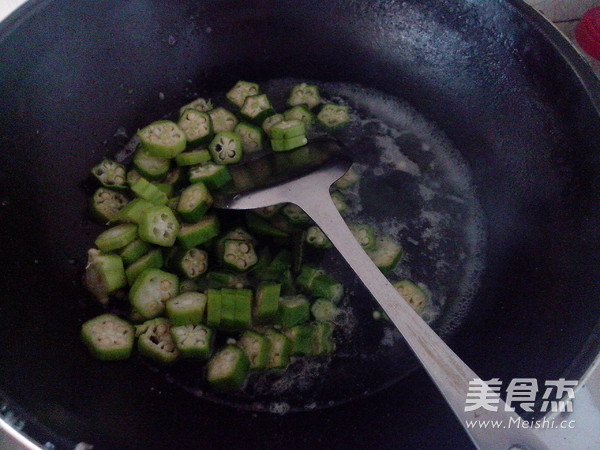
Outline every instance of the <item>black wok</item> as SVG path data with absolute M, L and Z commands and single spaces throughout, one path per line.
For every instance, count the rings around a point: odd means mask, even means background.
M 98 230 L 87 221 L 85 179 L 90 168 L 104 156 L 117 153 L 134 130 L 174 110 L 196 95 L 226 89 L 240 78 L 261 81 L 284 77 L 355 83 L 404 100 L 442 130 L 466 160 L 486 221 L 485 269 L 467 313 L 450 297 L 439 329 L 456 352 L 483 378 L 533 377 L 543 380 L 580 378 L 599 351 L 600 207 L 600 93 L 598 81 L 557 31 L 520 2 L 420 1 L 254 1 L 188 2 L 139 0 L 135 1 L 31 1 L 0 27 L 0 229 L 3 237 L 0 256 L 5 287 L 0 304 L 0 389 L 5 408 L 24 422 L 24 431 L 40 442 L 68 448 L 81 441 L 112 448 L 268 447 L 287 448 L 356 446 L 360 447 L 465 448 L 470 442 L 422 370 L 396 382 L 388 373 L 371 388 L 365 378 L 352 378 L 334 407 L 280 416 L 246 411 L 196 397 L 139 361 L 110 365 L 92 361 L 78 342 L 79 325 L 93 309 L 79 282 L 85 252 Z M 388 385 L 387 389 L 345 404 L 338 403 Z M 400 362 L 398 373 L 405 376 L 415 361 Z

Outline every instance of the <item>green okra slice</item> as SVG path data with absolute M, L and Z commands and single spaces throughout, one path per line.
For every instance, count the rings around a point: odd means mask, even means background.
M 127 173 L 126 177 L 127 183 L 130 187 L 138 181 L 143 176 L 135 169 L 130 169 Z
M 331 193 L 331 198 L 334 204 L 334 205 L 340 214 L 342 214 L 347 211 L 348 206 L 344 197 L 340 192 L 335 191 Z
M 231 103 L 240 108 L 244 105 L 244 102 L 247 97 L 252 96 L 259 94 L 260 90 L 259 85 L 255 83 L 240 80 L 226 93 L 226 97 Z
M 251 289 L 237 289 L 235 296 L 234 330 L 244 330 L 250 328 L 252 324 L 252 312 L 253 294 Z
M 310 305 L 306 297 L 302 295 L 297 295 L 293 296 L 284 296 L 279 299 L 278 318 L 278 323 L 285 328 L 290 328 L 308 321 L 310 317 Z
M 175 326 L 192 325 L 196 325 L 200 324 L 203 318 L 207 303 L 207 295 L 197 292 L 187 292 L 178 295 L 168 300 L 165 305 L 167 317 L 170 319 L 171 323 Z
M 407 279 L 392 284 L 394 287 L 409 304 L 417 314 L 421 314 L 429 302 L 429 297 L 426 292 L 413 282 Z
M 139 178 L 135 183 L 130 186 L 130 189 L 139 197 L 152 203 L 156 205 L 165 205 L 168 201 L 168 196 L 157 187 L 144 178 Z
M 169 200 L 172 197 L 174 193 L 174 187 L 172 184 L 164 183 L 158 183 L 154 182 L 153 184 L 161 191 L 166 195 Z
M 185 280 L 180 280 L 179 289 L 179 293 L 182 294 L 188 292 L 197 292 L 201 290 L 205 287 L 200 285 L 202 280 L 187 279 L 183 279 Z
M 285 336 L 291 341 L 291 351 L 292 355 L 300 356 L 312 354 L 313 348 L 313 339 L 314 327 L 309 324 L 304 325 L 297 325 L 284 331 Z
M 213 198 L 205 184 L 201 182 L 197 182 L 192 184 L 182 191 L 180 197 L 177 208 L 177 212 L 183 220 L 189 223 L 195 223 L 203 216 L 213 203 Z
M 185 135 L 188 144 L 194 146 L 209 142 L 213 133 L 212 127 L 212 123 L 210 115 L 192 108 L 184 111 L 180 116 L 178 123 L 178 125 Z
M 293 274 L 291 268 L 287 268 L 283 273 L 280 280 L 282 285 L 281 290 L 281 294 L 285 296 L 293 296 L 298 294 L 298 293 Z
M 209 288 L 219 289 L 224 288 L 241 289 L 248 285 L 248 281 L 243 274 L 237 273 L 238 274 L 224 272 L 212 271 L 207 274 L 207 280 Z
M 156 318 L 145 322 L 136 328 L 136 333 L 138 336 L 138 343 L 137 347 L 140 354 L 160 364 L 171 364 L 179 358 L 179 352 L 171 334 L 171 325 L 167 318 Z
M 134 224 L 120 224 L 102 232 L 95 240 L 95 244 L 101 252 L 108 253 L 120 249 L 132 242 L 137 238 L 137 226 Z
M 214 133 L 226 132 L 230 132 L 234 129 L 238 122 L 238 120 L 235 115 L 223 107 L 219 107 L 212 110 L 208 111 L 209 116 L 210 116 Z
M 213 190 L 218 189 L 228 183 L 232 179 L 227 167 L 210 162 L 206 162 L 190 168 L 189 175 L 189 179 L 190 183 L 203 182 L 209 190 Z
M 243 350 L 250 363 L 250 370 L 266 370 L 269 359 L 269 352 L 271 345 L 270 340 L 264 336 L 250 330 L 246 330 L 241 336 L 238 342 L 239 347 Z
M 171 335 L 182 358 L 189 358 L 205 360 L 209 358 L 212 352 L 212 347 L 214 339 L 214 333 L 212 329 L 202 325 L 185 325 L 177 326 L 175 325 L 171 327 Z
M 289 106 L 306 105 L 310 109 L 312 109 L 321 103 L 321 98 L 319 92 L 318 87 L 314 85 L 307 85 L 306 83 L 302 83 L 298 85 L 296 85 L 292 88 L 291 93 L 287 101 Z
M 165 247 L 169 247 L 173 246 L 180 230 L 180 225 L 172 210 L 167 206 L 154 206 L 144 211 L 140 220 L 138 230 L 139 237 L 143 240 L 150 243 Z
M 281 114 L 275 114 L 269 117 L 268 117 L 263 121 L 262 126 L 263 131 L 270 137 L 271 135 L 271 128 L 276 124 L 284 120 L 285 120 L 283 115 Z
M 128 283 L 131 287 L 140 274 L 147 269 L 159 269 L 163 267 L 164 262 L 161 250 L 156 249 L 149 252 L 130 264 L 125 271 Z
M 237 296 L 236 289 L 224 288 L 221 291 L 221 313 L 220 328 L 231 331 L 236 329 L 235 313 Z
M 238 272 L 245 272 L 251 268 L 257 263 L 258 259 L 252 242 L 245 240 L 226 239 L 223 243 L 223 250 L 221 257 L 223 265 L 228 269 Z
M 306 226 L 312 222 L 309 216 L 298 206 L 292 203 L 288 203 L 283 207 L 281 212 L 292 225 L 297 226 Z
M 267 368 L 274 369 L 284 369 L 289 365 L 292 348 L 291 341 L 284 335 L 272 329 L 267 329 L 264 336 L 269 340 L 270 344 L 267 363 Z
M 329 239 L 322 231 L 318 226 L 312 226 L 307 229 L 305 237 L 306 243 L 311 246 L 317 248 L 323 248 L 327 249 L 333 247 L 333 245 Z
M 206 149 L 197 149 L 183 152 L 179 154 L 175 157 L 175 161 L 178 166 L 192 166 L 206 162 L 211 160 L 210 152 Z
M 137 277 L 129 292 L 129 299 L 132 307 L 145 319 L 150 319 L 161 315 L 165 310 L 165 303 L 171 298 L 175 297 L 179 291 L 179 282 L 176 275 L 157 269 L 146 269 Z
M 328 322 L 319 322 L 312 325 L 313 327 L 312 349 L 311 353 L 315 355 L 320 355 L 329 354 L 334 351 L 335 347 L 332 337 L 333 335 L 333 326 Z
M 256 239 L 247 231 L 241 227 L 236 227 L 236 228 L 228 232 L 221 238 L 217 240 L 216 245 L 216 251 L 218 255 L 223 255 L 224 249 L 224 244 L 226 240 L 234 240 L 245 241 L 249 242 L 254 245 L 257 243 Z
M 129 358 L 133 348 L 135 333 L 133 326 L 127 322 L 112 314 L 103 314 L 83 323 L 81 330 L 81 338 L 84 344 L 95 358 L 106 361 L 124 360 Z
M 293 138 L 283 139 L 271 139 L 270 143 L 273 151 L 279 152 L 288 151 L 304 146 L 308 143 L 306 136 L 298 136 Z
M 343 127 L 349 123 L 350 119 L 348 106 L 329 104 L 325 104 L 317 116 L 318 121 L 327 131 L 333 131 Z
M 336 303 L 340 301 L 344 292 L 342 284 L 337 281 L 328 275 L 324 273 L 316 276 L 313 280 L 309 292 L 311 296 L 328 300 Z
M 352 165 L 349 170 L 339 179 L 333 184 L 337 189 L 344 190 L 349 188 L 355 185 L 360 179 L 360 175 Z
M 187 104 L 180 108 L 179 113 L 181 116 L 185 110 L 189 109 L 193 109 L 197 110 L 201 112 L 207 112 L 213 109 L 213 105 L 210 99 L 201 98 L 197 98 L 197 99 Z
M 289 233 L 278 228 L 274 226 L 270 223 L 261 217 L 257 215 L 253 212 L 247 212 L 245 216 L 247 225 L 250 230 L 255 233 L 260 235 L 267 236 L 283 238 L 289 238 Z
M 257 274 L 261 281 L 271 281 L 280 282 L 285 271 L 290 269 L 292 262 L 292 255 L 290 251 L 286 249 L 282 249 L 281 251 L 276 254 L 269 265 L 266 270 L 259 274 Z
M 259 151 L 263 149 L 263 133 L 262 129 L 254 125 L 243 122 L 239 122 L 233 131 L 241 137 L 242 144 L 242 148 L 244 153 L 251 153 Z
M 126 172 L 124 166 L 114 161 L 105 158 L 101 163 L 97 165 L 92 169 L 91 173 L 104 188 L 116 190 L 123 190 L 127 188 L 126 181 Z
M 150 155 L 163 158 L 173 158 L 184 150 L 186 146 L 186 140 L 185 133 L 180 129 L 176 123 L 166 120 L 161 120 L 153 123 L 138 131 L 137 135 L 140 139 L 142 148 Z
M 146 254 L 151 250 L 151 246 L 149 244 L 138 238 L 128 244 L 119 251 L 119 255 L 120 255 L 125 265 L 128 266 L 130 265 Z
M 177 241 L 182 248 L 186 249 L 190 249 L 206 242 L 219 235 L 219 223 L 215 215 L 208 215 L 203 217 L 197 222 L 193 224 L 183 224 L 177 235 Z
M 222 297 L 220 290 L 216 289 L 207 289 L 207 302 L 206 313 L 207 317 L 206 322 L 209 327 L 220 328 L 221 324 Z
M 155 205 L 148 201 L 141 198 L 136 198 L 131 201 L 121 209 L 115 220 L 122 222 L 139 224 L 142 216 L 145 211 Z
M 357 241 L 365 251 L 369 251 L 373 250 L 376 246 L 377 242 L 374 231 L 370 226 L 364 225 L 350 225 L 349 228 Z
M 221 392 L 232 391 L 239 391 L 243 386 L 249 369 L 250 363 L 243 350 L 236 346 L 232 345 L 227 345 L 213 356 L 209 361 L 207 365 L 206 380 L 213 390 Z
M 148 180 L 152 180 L 153 181 L 162 179 L 167 174 L 170 169 L 170 160 L 165 158 L 157 157 L 149 154 L 140 148 L 134 153 L 133 164 L 135 168 L 140 175 Z
M 281 284 L 272 282 L 261 282 L 256 289 L 255 300 L 253 307 L 253 322 L 258 325 L 273 324 L 278 319 L 279 301 L 281 290 Z
M 174 254 L 170 265 L 178 274 L 187 279 L 195 279 L 207 272 L 208 266 L 208 253 L 204 250 L 197 248 L 192 248 L 188 250 L 180 249 Z
M 98 249 L 88 249 L 88 259 L 85 272 L 85 283 L 87 288 L 98 300 L 102 304 L 107 304 L 109 300 L 108 295 L 126 286 L 127 284 L 123 262 L 120 256 L 112 254 L 102 254 Z
M 93 195 L 90 201 L 90 213 L 96 220 L 103 224 L 116 220 L 120 212 L 128 203 L 127 197 L 120 193 L 106 188 L 98 188 Z
M 306 292 L 310 292 L 312 290 L 314 281 L 316 277 L 320 275 L 326 273 L 321 269 L 315 268 L 311 266 L 307 265 L 303 265 L 296 279 L 296 283 Z
M 321 322 L 332 322 L 336 319 L 340 312 L 338 307 L 332 302 L 328 300 L 322 299 L 317 299 L 312 303 L 310 310 L 312 314 L 316 321 Z
M 237 163 L 241 160 L 243 152 L 242 145 L 242 141 L 240 136 L 232 132 L 224 131 L 216 134 L 209 146 L 209 150 L 213 161 L 217 164 L 225 165 Z
M 384 237 L 377 239 L 376 245 L 374 249 L 368 252 L 370 258 L 381 271 L 389 271 L 396 267 L 403 255 L 403 247 L 399 242 L 395 241 L 389 237 Z
M 270 130 L 270 136 L 271 140 L 288 140 L 299 137 L 304 137 L 306 133 L 306 128 L 303 121 L 295 119 L 290 120 L 284 120 L 277 123 L 272 126 Z
M 260 126 L 266 118 L 275 114 L 275 112 L 266 94 L 255 95 L 246 97 L 239 113 L 247 120 Z
M 295 120 L 299 120 L 304 123 L 306 129 L 308 130 L 312 125 L 314 121 L 314 114 L 312 114 L 306 106 L 302 105 L 297 105 L 288 110 L 284 112 L 284 117 L 286 121 Z

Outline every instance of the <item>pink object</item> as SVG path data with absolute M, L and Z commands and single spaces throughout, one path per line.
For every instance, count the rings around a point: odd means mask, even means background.
M 600 7 L 595 7 L 586 12 L 578 24 L 575 30 L 575 38 L 582 49 L 587 53 L 600 61 Z

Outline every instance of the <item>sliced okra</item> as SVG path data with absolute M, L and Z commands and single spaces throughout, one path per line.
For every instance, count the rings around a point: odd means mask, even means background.
M 311 223 L 310 217 L 298 206 L 292 203 L 288 203 L 282 208 L 281 212 L 293 226 L 305 226 Z
M 207 302 L 207 297 L 205 294 L 197 292 L 187 292 L 178 295 L 168 300 L 165 306 L 167 316 L 174 326 L 192 325 L 196 325 L 200 324 L 203 318 Z
M 178 123 L 178 125 L 185 135 L 188 144 L 192 146 L 200 145 L 209 141 L 212 135 L 212 123 L 210 115 L 204 112 L 199 111 L 195 109 L 188 109 L 181 114 Z
M 167 206 L 154 206 L 144 211 L 140 220 L 138 231 L 140 238 L 145 241 L 154 244 L 165 247 L 169 247 L 173 246 L 180 230 L 180 226 L 172 210 Z
M 137 347 L 140 354 L 160 364 L 170 364 L 176 361 L 179 356 L 179 352 L 175 343 L 171 335 L 171 325 L 167 318 L 157 318 L 145 322 L 141 325 L 137 327 L 136 332 L 138 336 L 138 343 Z
M 255 95 L 246 97 L 240 110 L 240 114 L 249 121 L 261 126 L 265 119 L 275 114 L 275 112 L 266 94 Z
M 239 122 L 235 127 L 234 132 L 240 136 L 242 141 L 242 148 L 245 153 L 252 153 L 263 149 L 263 131 L 258 127 L 254 125 L 243 122 Z
M 134 154 L 133 163 L 134 167 L 140 175 L 148 180 L 152 180 L 153 181 L 162 179 L 168 172 L 170 168 L 170 160 L 165 158 L 158 157 L 151 155 L 142 149 L 138 149 Z
M 259 235 L 275 237 L 284 238 L 289 238 L 289 233 L 278 228 L 274 226 L 270 223 L 261 217 L 257 216 L 254 212 L 248 212 L 245 216 L 247 225 L 250 230 L 255 233 Z
M 126 179 L 127 183 L 130 187 L 138 181 L 143 176 L 135 169 L 131 169 L 127 172 Z
M 332 337 L 333 333 L 333 326 L 328 322 L 320 322 L 313 324 L 313 328 L 312 349 L 311 353 L 315 355 L 320 355 L 329 354 L 333 352 L 335 348 Z
M 305 125 L 302 121 L 295 119 L 290 120 L 284 120 L 277 123 L 272 126 L 270 130 L 270 136 L 271 140 L 287 140 L 298 137 L 303 137 L 306 133 L 306 129 Z
M 226 132 L 226 131 L 230 132 L 234 129 L 238 122 L 238 120 L 235 115 L 223 107 L 219 107 L 212 110 L 208 111 L 209 116 L 210 116 L 214 133 Z
M 224 288 L 241 289 L 248 285 L 248 281 L 243 274 L 237 273 L 237 274 L 225 272 L 212 271 L 207 274 L 207 283 L 210 288 L 219 289 Z
M 310 309 L 313 317 L 319 322 L 332 322 L 336 319 L 340 312 L 338 307 L 332 302 L 328 300 L 322 299 L 318 299 L 313 302 Z
M 333 131 L 343 127 L 349 123 L 350 119 L 348 106 L 329 104 L 325 104 L 318 114 L 317 117 L 318 122 L 328 131 Z
M 281 139 L 271 139 L 270 143 L 273 151 L 279 152 L 288 151 L 301 147 L 305 146 L 308 142 L 306 136 L 298 136 L 293 138 Z
M 270 264 L 272 260 L 271 253 L 269 247 L 266 246 L 257 251 L 258 262 L 252 267 L 252 273 L 256 275 L 260 279 L 263 272 L 267 269 Z
M 268 117 L 263 121 L 262 126 L 263 131 L 269 136 L 271 136 L 271 128 L 276 124 L 284 120 L 285 120 L 283 115 L 281 114 L 275 114 L 269 117 Z
M 190 168 L 189 175 L 189 179 L 190 183 L 203 182 L 209 190 L 213 190 L 218 189 L 223 186 L 231 180 L 231 176 L 228 170 L 225 166 L 220 165 L 210 162 L 206 162 Z
M 204 250 L 197 248 L 192 248 L 188 250 L 180 249 L 174 254 L 171 261 L 171 265 L 177 273 L 187 279 L 193 279 L 197 278 L 206 272 L 208 268 L 208 253 Z
M 205 184 L 200 181 L 189 186 L 185 189 L 181 193 L 177 208 L 177 212 L 183 220 L 189 223 L 195 223 L 202 217 L 213 203 L 213 199 Z
M 331 198 L 334 204 L 334 205 L 340 214 L 342 214 L 347 211 L 348 206 L 343 195 L 339 192 L 335 191 L 331 193 Z
M 237 289 L 223 288 L 221 291 L 221 305 L 220 328 L 224 330 L 232 331 L 237 329 L 236 324 L 235 315 L 237 295 Z
M 146 254 L 151 250 L 151 246 L 144 241 L 138 238 L 128 244 L 119 251 L 119 255 L 120 255 L 125 265 L 128 266 L 133 263 Z
M 310 288 L 309 292 L 311 296 L 325 299 L 336 303 L 340 301 L 343 295 L 343 285 L 325 273 L 323 273 L 318 275 L 313 279 L 311 288 Z
M 270 346 L 268 355 L 267 368 L 274 369 L 284 369 L 289 365 L 292 348 L 291 341 L 284 335 L 272 329 L 268 329 L 265 333 L 265 337 L 270 341 Z
M 305 239 L 307 244 L 313 247 L 318 248 L 331 248 L 334 246 L 329 239 L 322 231 L 318 226 L 312 226 L 307 229 Z
M 253 322 L 258 325 L 271 324 L 275 323 L 278 316 L 279 304 L 279 300 L 281 292 L 281 284 L 272 282 L 262 282 L 257 286 L 253 308 Z
M 131 189 L 138 197 L 148 201 L 156 205 L 165 205 L 168 201 L 168 196 L 157 187 L 144 178 L 139 178 L 134 184 L 130 186 Z
M 195 149 L 197 150 L 186 151 L 179 154 L 175 157 L 176 164 L 179 166 L 192 166 L 206 162 L 211 160 L 210 152 L 206 149 Z
M 369 251 L 373 250 L 376 246 L 377 240 L 375 234 L 373 230 L 370 226 L 364 225 L 353 225 L 349 227 L 355 238 L 361 246 L 365 251 Z
M 259 94 L 260 90 L 259 85 L 255 83 L 240 80 L 226 93 L 226 97 L 231 103 L 240 108 L 244 105 L 244 102 L 247 97 L 252 96 Z
M 319 269 L 305 264 L 301 268 L 300 272 L 296 279 L 296 283 L 306 292 L 310 292 L 313 287 L 314 281 L 316 277 L 325 273 L 322 269 Z
M 93 195 L 90 204 L 90 212 L 95 219 L 104 224 L 116 220 L 120 212 L 128 203 L 128 199 L 122 194 L 106 188 L 98 188 Z
M 185 249 L 190 249 L 206 242 L 219 235 L 219 223 L 215 215 L 209 215 L 203 217 L 197 222 L 193 224 L 184 224 L 177 235 L 177 242 Z
M 131 201 L 124 207 L 121 210 L 115 219 L 121 222 L 139 224 L 139 223 L 144 212 L 155 205 L 148 201 L 141 198 L 136 198 Z
M 243 154 L 241 137 L 234 133 L 228 131 L 224 131 L 216 134 L 209 146 L 209 150 L 214 163 L 224 165 L 238 163 L 241 159 Z
M 207 112 L 213 109 L 213 105 L 210 99 L 199 98 L 187 104 L 180 108 L 179 113 L 181 116 L 185 110 L 189 109 L 193 109 L 197 110 L 201 112 Z
M 296 85 L 292 88 L 291 93 L 287 101 L 289 106 L 306 105 L 310 109 L 312 109 L 321 103 L 321 98 L 319 92 L 318 87 L 314 85 L 308 85 L 305 83 L 301 83 L 303 84 Z
M 169 299 L 174 297 L 178 294 L 179 288 L 179 284 L 177 276 L 158 269 L 146 269 L 137 277 L 129 292 L 129 299 L 132 307 L 145 319 L 150 319 L 161 315 L 165 310 L 165 304 Z
M 114 161 L 105 158 L 101 163 L 94 167 L 91 172 L 94 177 L 98 180 L 102 186 L 108 189 L 123 190 L 127 188 L 126 183 L 126 172 L 124 166 Z
M 349 170 L 339 179 L 334 183 L 335 187 L 339 189 L 344 190 L 349 188 L 355 185 L 360 180 L 360 176 L 352 165 Z
M 88 252 L 88 259 L 85 272 L 85 284 L 88 289 L 98 300 L 101 304 L 107 304 L 109 300 L 108 297 L 111 293 L 126 286 L 127 284 L 123 262 L 120 256 L 112 254 L 102 254 L 98 249 L 90 249 Z
M 222 264 L 229 269 L 238 272 L 244 272 L 248 270 L 256 264 L 258 260 L 252 242 L 242 240 L 226 239 L 223 243 Z
M 290 251 L 286 249 L 282 249 L 272 260 L 268 267 L 261 273 L 257 275 L 261 281 L 269 281 L 280 282 L 285 271 L 290 269 L 292 262 L 292 255 Z
M 252 312 L 253 294 L 251 289 L 237 289 L 236 294 L 235 305 L 234 326 L 236 330 L 242 330 L 249 329 L 252 324 Z
M 206 322 L 208 326 L 216 328 L 220 328 L 221 322 L 221 313 L 222 297 L 220 289 L 208 289 L 207 291 Z
M 302 356 L 311 354 L 313 350 L 313 339 L 314 327 L 309 324 L 304 325 L 297 325 L 284 331 L 285 336 L 291 341 L 291 355 Z
M 127 322 L 112 314 L 103 314 L 85 322 L 82 326 L 81 331 L 81 337 L 83 342 L 94 357 L 98 359 L 107 361 L 118 360 L 124 360 L 129 358 L 133 348 L 135 333 L 133 326 Z
M 186 146 L 186 138 L 184 133 L 174 122 L 166 120 L 161 120 L 153 123 L 138 131 L 137 135 L 140 139 L 142 148 L 150 155 L 163 158 L 173 158 L 184 150 Z
M 389 237 L 378 238 L 377 240 L 375 248 L 367 253 L 371 259 L 379 269 L 385 272 L 393 269 L 400 261 L 403 255 L 403 247 L 399 242 L 395 241 Z
M 298 105 L 284 112 L 284 117 L 286 121 L 295 120 L 299 120 L 304 123 L 306 129 L 309 129 L 311 127 L 314 120 L 314 115 L 310 112 L 308 108 L 303 105 Z
M 134 224 L 122 224 L 112 227 L 98 235 L 95 241 L 95 245 L 103 252 L 108 253 L 122 248 L 134 241 L 137 237 L 137 226 Z
M 246 330 L 241 336 L 238 342 L 239 347 L 243 350 L 249 361 L 251 370 L 266 370 L 269 359 L 270 342 L 268 338 L 250 330 Z
M 166 195 L 169 200 L 173 195 L 174 193 L 174 187 L 172 184 L 164 183 L 154 183 L 155 186 Z
M 310 305 L 306 297 L 302 295 L 297 295 L 293 296 L 284 296 L 279 299 L 278 318 L 278 323 L 285 328 L 290 328 L 308 321 L 310 317 Z
M 283 272 L 281 276 L 281 286 L 282 284 L 281 291 L 282 295 L 287 296 L 294 296 L 298 294 L 297 286 L 296 286 L 293 273 L 290 267 Z
M 407 279 L 392 284 L 394 287 L 409 304 L 417 314 L 421 314 L 429 302 L 429 297 L 426 292 L 413 282 Z
M 239 347 L 232 345 L 227 345 L 213 356 L 207 364 L 206 379 L 211 388 L 218 392 L 235 391 L 242 389 L 247 375 L 250 363 L 243 351 Z
M 201 280 L 187 279 L 182 279 L 184 280 L 180 280 L 179 289 L 179 293 L 182 294 L 188 292 L 197 292 L 201 290 L 203 290 L 204 286 L 199 286 L 203 283 L 200 283 Z
M 129 265 L 125 271 L 128 282 L 130 286 L 134 283 L 138 276 L 147 269 L 159 269 L 163 267 L 164 262 L 161 250 L 156 249 L 147 253 Z
M 209 358 L 212 352 L 212 347 L 214 339 L 214 333 L 212 329 L 202 325 L 187 325 L 175 326 L 171 326 L 171 335 L 182 358 L 189 358 L 205 360 Z
M 249 242 L 253 245 L 257 244 L 257 240 L 247 231 L 241 227 L 236 227 L 236 228 L 228 232 L 221 238 L 217 240 L 216 245 L 216 250 L 217 254 L 222 256 L 224 252 L 224 244 L 226 240 L 232 240 L 245 241 Z

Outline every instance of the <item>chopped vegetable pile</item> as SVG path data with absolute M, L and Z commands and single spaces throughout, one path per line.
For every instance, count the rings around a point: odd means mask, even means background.
M 301 209 L 294 204 L 274 205 L 241 214 L 243 223 L 231 222 L 230 217 L 212 208 L 213 193 L 236 177 L 229 167 L 244 160 L 244 156 L 258 151 L 286 152 L 308 144 L 307 132 L 314 126 L 331 132 L 350 123 L 349 107 L 343 105 L 323 104 L 317 86 L 301 84 L 292 87 L 287 110 L 278 115 L 258 84 L 240 81 L 225 95 L 236 110 L 213 106 L 212 101 L 200 98 L 180 108 L 179 121 L 159 120 L 138 131 L 139 144 L 129 168 L 107 158 L 91 170 L 99 186 L 90 200 L 91 215 L 110 228 L 98 235 L 89 254 L 84 280 L 88 289 L 109 312 L 115 295 L 126 292 L 130 308 L 127 316 L 107 312 L 82 324 L 81 339 L 98 360 L 122 360 L 131 357 L 135 346 L 137 353 L 159 364 L 171 364 L 182 358 L 206 361 L 206 382 L 215 392 L 242 390 L 249 371 L 285 370 L 293 357 L 328 355 L 335 351 L 334 333 L 344 288 L 334 275 L 303 261 L 304 245 L 317 249 L 332 248 L 331 242 Z M 392 270 L 402 257 L 402 246 L 390 237 L 378 237 L 367 224 L 352 225 L 353 234 L 381 270 Z M 395 286 L 419 313 L 427 305 L 428 295 L 415 284 L 405 279 Z M 345 210 L 344 191 L 359 182 L 359 176 L 352 170 L 337 182 L 332 197 L 340 213 Z

